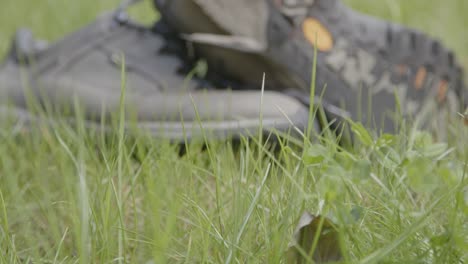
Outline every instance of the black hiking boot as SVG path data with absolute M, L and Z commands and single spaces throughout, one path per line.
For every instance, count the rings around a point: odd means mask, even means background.
M 212 68 L 249 85 L 258 86 L 263 72 L 267 73 L 267 89 L 279 90 L 289 87 L 287 91 L 308 104 L 315 47 L 317 51 L 317 65 L 316 96 L 320 97 L 323 92 L 323 106 L 330 118 L 350 117 L 360 120 L 371 127 L 394 133 L 400 118 L 396 118 L 395 113 L 400 112 L 405 116 L 422 118 L 425 126 L 432 125 L 434 120 L 445 120 L 448 115 L 456 115 L 463 111 L 468 99 L 461 68 L 453 53 L 434 40 L 422 33 L 399 25 L 382 21 L 354 11 L 337 0 L 154 0 L 166 21 L 183 34 L 184 38 L 194 43 L 199 55 L 207 59 Z
M 52 45 L 48 46 L 34 39 L 28 30 L 19 30 L 10 53 L 0 68 L 0 118 L 8 118 L 29 126 L 38 122 L 54 123 L 50 116 L 36 115 L 28 108 L 31 99 L 40 105 L 48 106 L 59 111 L 63 108 L 74 109 L 75 102 L 79 102 L 85 117 L 86 125 L 109 129 L 102 118 L 119 112 L 121 84 L 122 54 L 124 54 L 126 69 L 126 105 L 130 114 L 136 117 L 137 127 L 149 131 L 155 136 L 178 140 L 206 135 L 219 138 L 236 137 L 243 135 L 257 134 L 261 127 L 266 132 L 277 130 L 285 133 L 295 126 L 302 130 L 306 126 L 308 111 L 300 102 L 293 98 L 276 92 L 265 92 L 263 96 L 260 91 L 216 90 L 207 82 L 196 78 L 190 79 L 186 77 L 192 66 L 186 59 L 186 46 L 167 25 L 160 23 L 153 29 L 145 28 L 127 20 L 121 15 L 110 14 L 101 17 L 92 24 Z

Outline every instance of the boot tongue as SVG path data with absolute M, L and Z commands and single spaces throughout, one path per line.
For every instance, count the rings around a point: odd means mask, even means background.
M 241 36 L 254 39 L 263 44 L 265 44 L 267 39 L 265 29 L 268 22 L 268 6 L 265 0 L 215 0 L 192 0 L 195 2 L 201 7 L 208 17 L 222 28 L 227 29 L 231 35 Z

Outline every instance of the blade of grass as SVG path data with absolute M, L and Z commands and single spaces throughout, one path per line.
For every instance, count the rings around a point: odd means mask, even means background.
M 235 242 L 231 248 L 225 262 L 226 264 L 230 264 L 232 261 L 233 256 L 235 253 L 235 247 L 233 246 L 238 246 L 243 235 L 246 227 L 255 208 L 260 197 L 260 195 L 262 191 L 270 172 L 271 167 L 271 163 L 269 163 L 266 169 L 266 171 L 261 183 L 257 190 L 255 195 L 251 203 L 246 215 L 245 214 L 244 220 L 240 228 L 236 237 Z

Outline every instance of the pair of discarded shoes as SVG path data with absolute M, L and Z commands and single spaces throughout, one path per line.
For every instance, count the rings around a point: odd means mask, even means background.
M 358 119 L 371 127 L 392 133 L 396 127 L 395 111 L 410 117 L 424 114 L 434 116 L 454 115 L 464 110 L 467 92 L 463 80 L 463 72 L 452 52 L 446 49 L 438 42 L 419 32 L 372 18 L 351 10 L 338 0 L 307 0 L 287 1 L 264 0 L 154 0 L 163 18 L 149 29 L 129 20 L 122 11 L 102 16 L 92 24 L 52 45 L 46 46 L 34 39 L 28 30 L 19 30 L 7 59 L 0 67 L 0 116 L 28 125 L 38 121 L 54 122 L 50 119 L 36 116 L 30 109 L 32 104 L 59 111 L 75 111 L 77 101 L 85 114 L 86 124 L 100 126 L 121 107 L 122 84 L 125 84 L 125 106 L 128 114 L 136 119 L 138 127 L 151 132 L 154 136 L 181 140 L 205 135 L 222 138 L 255 134 L 261 128 L 266 132 L 278 131 L 283 132 L 302 130 L 308 127 L 310 105 L 323 108 L 328 121 L 335 125 L 347 118 Z M 200 58 L 206 61 L 208 72 L 196 63 Z M 311 83 L 315 88 L 315 95 L 310 97 Z M 319 129 L 321 124 L 315 123 L 312 127 Z

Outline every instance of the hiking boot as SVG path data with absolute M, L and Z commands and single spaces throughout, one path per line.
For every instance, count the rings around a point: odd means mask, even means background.
M 186 59 L 186 46 L 165 24 L 159 23 L 152 29 L 145 28 L 127 20 L 122 14 L 109 14 L 101 17 L 90 25 L 52 45 L 47 45 L 34 39 L 28 29 L 19 31 L 6 61 L 0 67 L 0 118 L 12 118 L 16 122 L 30 126 L 38 122 L 55 123 L 51 115 L 37 115 L 29 108 L 32 103 L 55 113 L 64 110 L 71 110 L 70 119 L 74 118 L 76 101 L 84 113 L 86 126 L 109 128 L 109 117 L 119 112 L 122 78 L 121 71 L 125 60 L 126 97 L 125 106 L 129 115 L 136 118 L 137 127 L 150 132 L 155 136 L 178 140 L 206 135 L 222 138 L 256 134 L 261 127 L 266 132 L 274 131 L 287 132 L 294 126 L 302 130 L 306 126 L 308 110 L 294 98 L 279 93 L 266 91 L 263 95 L 260 91 L 216 90 L 208 83 L 200 79 L 186 77 L 193 67 Z
M 441 45 L 439 41 L 432 39 L 420 32 L 395 24 L 382 21 L 354 11 L 337 0 L 154 0 L 165 20 L 183 34 L 184 38 L 194 43 L 199 56 L 206 58 L 211 67 L 231 78 L 243 81 L 245 85 L 258 86 L 264 71 L 267 76 L 267 88 L 274 90 L 289 88 L 286 92 L 292 94 L 307 104 L 312 81 L 314 60 L 317 61 L 316 78 L 316 97 L 323 95 L 323 106 L 330 119 L 352 117 L 371 127 L 394 133 L 400 119 L 394 113 L 410 117 L 426 115 L 427 125 L 437 114 L 446 120 L 447 114 L 454 115 L 463 111 L 467 97 L 463 79 L 463 72 L 452 52 Z

